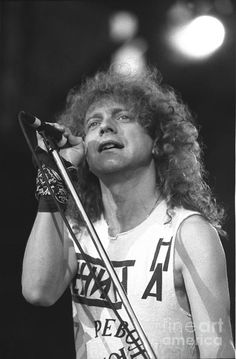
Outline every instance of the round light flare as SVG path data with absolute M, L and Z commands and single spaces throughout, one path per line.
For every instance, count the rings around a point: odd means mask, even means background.
M 175 32 L 172 37 L 172 43 L 176 49 L 186 56 L 194 58 L 202 58 L 206 57 L 210 55 L 221 46 L 224 40 L 225 34 L 225 30 L 223 25 L 217 18 L 210 16 L 199 16 L 193 20 L 188 24 L 184 26 Z
M 111 40 L 119 42 L 126 41 L 134 37 L 137 32 L 138 28 L 138 20 L 136 16 L 132 13 L 131 13 L 124 11 L 119 11 L 121 12 L 117 12 L 110 17 L 109 22 L 110 27 L 109 25 L 110 31 L 109 29 Z

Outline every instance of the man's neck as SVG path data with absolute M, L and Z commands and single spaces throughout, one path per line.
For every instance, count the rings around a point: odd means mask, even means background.
M 139 170 L 134 173 L 128 175 L 124 174 L 118 179 L 118 174 L 112 180 L 110 175 L 109 180 L 100 181 L 102 194 L 103 204 L 105 212 L 104 214 L 109 228 L 109 234 L 114 235 L 126 231 L 135 227 L 147 218 L 154 208 L 160 201 L 160 194 L 156 184 L 155 170 L 153 166 L 144 170 Z

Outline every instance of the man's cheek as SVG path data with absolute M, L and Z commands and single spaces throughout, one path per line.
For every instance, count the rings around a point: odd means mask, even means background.
M 98 154 L 97 148 L 95 147 L 93 143 L 89 143 L 89 145 L 88 143 L 86 147 L 85 145 L 85 153 L 87 162 L 89 166 L 89 167 L 94 165 L 93 164 L 97 161 L 97 157 L 96 157 Z
M 85 150 L 85 154 L 87 159 L 95 154 L 95 149 L 94 147 L 95 141 L 89 141 L 89 140 L 85 138 L 84 144 Z

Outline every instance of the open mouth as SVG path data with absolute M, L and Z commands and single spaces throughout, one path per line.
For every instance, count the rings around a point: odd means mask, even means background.
M 115 141 L 108 141 L 101 143 L 98 147 L 98 152 L 100 152 L 100 153 L 104 151 L 116 148 L 117 149 L 122 149 L 124 147 L 123 144 L 120 143 Z

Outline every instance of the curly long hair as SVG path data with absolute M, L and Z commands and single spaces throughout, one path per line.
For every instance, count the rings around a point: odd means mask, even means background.
M 70 128 L 74 135 L 84 136 L 84 117 L 90 105 L 106 97 L 116 100 L 129 106 L 138 118 L 139 123 L 143 126 L 154 141 L 154 158 L 156 171 L 157 185 L 167 204 L 169 213 L 176 207 L 182 207 L 199 212 L 215 227 L 221 232 L 221 224 L 224 214 L 223 208 L 219 207 L 212 195 L 211 190 L 205 181 L 206 175 L 201 158 L 202 153 L 198 138 L 198 130 L 195 123 L 195 119 L 187 106 L 173 88 L 162 83 L 162 77 L 158 70 L 148 68 L 141 74 L 127 74 L 123 75 L 113 70 L 112 66 L 106 71 L 98 71 L 94 77 L 85 79 L 79 87 L 74 87 L 68 94 L 65 110 L 58 117 L 58 122 L 63 124 Z M 79 179 L 77 185 L 78 191 L 85 209 L 92 221 L 99 220 L 103 211 L 103 207 L 99 180 L 89 169 L 85 159 L 79 167 Z M 68 206 L 68 213 L 75 216 L 79 221 L 79 216 L 71 200 Z

